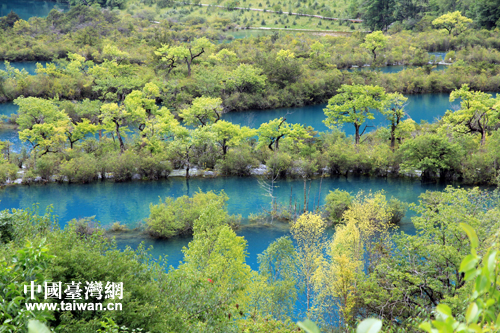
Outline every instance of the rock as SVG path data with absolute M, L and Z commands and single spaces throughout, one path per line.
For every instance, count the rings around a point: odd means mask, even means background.
M 261 164 L 262 165 L 258 165 L 260 166 L 256 168 L 252 168 L 250 172 L 253 175 L 263 175 L 267 173 L 268 169 L 266 165 Z
M 169 177 L 184 177 L 186 173 L 187 172 L 183 169 L 175 169 L 174 171 L 173 169 L 169 175 Z
M 140 180 L 142 177 L 141 178 L 140 174 L 135 174 L 132 176 L 132 180 Z
M 14 183 L 17 184 L 22 184 L 23 180 L 22 178 L 19 178 L 15 180 Z

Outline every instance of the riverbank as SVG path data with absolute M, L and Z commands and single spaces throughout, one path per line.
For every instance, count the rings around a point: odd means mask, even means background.
M 0 185 L 1 186 L 24 185 L 29 185 L 33 183 L 62 183 L 60 182 L 70 183 L 67 176 L 53 175 L 46 179 L 39 176 L 27 179 L 23 177 L 25 171 L 22 170 L 17 173 L 19 177 L 13 180 L 9 179 L 4 183 Z M 186 169 L 174 169 L 167 175 L 163 174 L 161 178 L 194 178 L 199 177 L 203 178 L 228 177 L 215 170 L 203 170 L 195 167 L 189 169 L 189 177 L 186 177 Z M 253 167 L 249 166 L 249 177 L 267 176 L 269 172 L 268 166 L 262 164 L 257 167 Z M 399 175 L 390 174 L 392 170 L 386 170 L 387 175 L 390 175 L 395 178 L 400 177 L 409 177 L 411 178 L 419 177 L 423 174 L 419 169 L 413 172 L 409 172 Z M 313 178 L 331 177 L 326 168 L 319 172 L 314 173 Z M 135 173 L 129 181 L 137 181 L 141 180 L 156 181 L 159 179 L 153 180 L 143 177 L 139 173 Z M 113 173 L 105 173 L 105 180 L 115 180 Z M 102 181 L 103 176 L 99 173 L 96 181 Z M 296 170 L 296 174 L 301 174 L 302 170 Z M 354 170 L 349 170 L 349 174 L 354 174 Z M 289 177 L 293 179 L 298 177 Z

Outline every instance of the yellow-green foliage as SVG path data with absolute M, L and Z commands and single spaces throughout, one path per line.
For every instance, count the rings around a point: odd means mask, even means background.
M 349 209 L 344 214 L 344 224 L 337 226 L 333 240 L 329 245 L 328 256 L 316 259 L 320 262 L 313 276 L 314 286 L 317 296 L 315 300 L 317 306 L 315 310 L 317 314 L 325 324 L 333 327 L 344 326 L 352 321 L 358 294 L 358 286 L 364 277 L 365 250 L 369 257 L 376 255 L 378 250 L 388 246 L 388 230 L 390 226 L 390 220 L 391 214 L 389 210 L 387 201 L 382 192 L 364 195 L 360 194 L 352 201 Z M 331 315 L 334 309 L 338 309 L 337 315 Z M 376 251 L 374 246 L 375 242 L 378 247 Z
M 453 32 L 456 36 L 457 35 L 463 32 L 467 28 L 467 24 L 472 23 L 473 20 L 461 15 L 460 11 L 456 11 L 454 12 L 449 12 L 439 17 L 432 21 L 432 24 L 435 26 L 440 27 L 448 31 L 449 35 Z
M 312 213 L 305 213 L 298 218 L 291 226 L 290 230 L 293 237 L 297 244 L 297 251 L 300 275 L 300 280 L 305 284 L 306 302 L 306 309 L 309 314 L 312 309 L 314 296 L 313 278 L 316 271 L 320 265 L 323 258 L 326 238 L 325 232 L 327 224 L 320 216 Z
M 172 237 L 181 234 L 190 234 L 193 230 L 193 224 L 195 220 L 199 218 L 204 210 L 206 205 L 213 202 L 224 212 L 224 222 L 229 222 L 229 215 L 227 214 L 226 203 L 228 199 L 227 195 L 222 191 L 218 194 L 212 191 L 206 193 L 200 192 L 195 193 L 192 197 L 182 196 L 175 199 L 171 197 L 165 198 L 163 202 L 161 199 L 158 205 L 150 204 L 150 215 L 147 221 L 148 229 L 151 234 L 157 237 Z

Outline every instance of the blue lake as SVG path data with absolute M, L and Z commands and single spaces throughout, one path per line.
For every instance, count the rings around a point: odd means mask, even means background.
M 15 68 L 20 70 L 24 69 L 31 75 L 36 75 L 35 71 L 37 67 L 37 63 L 39 63 L 44 67 L 46 67 L 47 61 L 27 61 L 25 62 L 11 62 L 10 65 Z M 1 61 L 0 66 L 0 70 L 5 70 L 5 63 Z
M 158 203 L 159 197 L 191 195 L 197 191 L 224 190 L 229 198 L 228 209 L 231 214 L 241 214 L 244 219 L 251 213 L 257 213 L 270 208 L 270 200 L 260 185 L 257 178 L 221 177 L 219 178 L 193 178 L 188 181 L 182 178 L 171 178 L 166 180 L 146 182 L 140 181 L 123 183 L 105 182 L 98 182 L 90 184 L 56 184 L 21 186 L 9 186 L 0 190 L 0 210 L 11 208 L 27 208 L 38 202 L 41 212 L 51 203 L 62 227 L 71 219 L 94 216 L 106 227 L 117 221 L 132 228 L 149 216 L 149 205 Z M 366 192 L 384 190 L 389 198 L 393 196 L 407 202 L 416 202 L 419 195 L 427 190 L 441 190 L 445 185 L 433 184 L 423 185 L 419 180 L 409 179 L 391 179 L 360 177 L 347 178 L 324 178 L 321 184 L 321 196 L 319 178 L 308 182 L 310 208 L 315 205 L 324 203 L 324 199 L 330 190 L 340 189 L 355 193 L 361 190 Z M 289 234 L 285 224 L 276 221 L 273 227 L 251 228 L 243 228 L 237 232 L 248 240 L 248 263 L 253 269 L 257 269 L 257 254 L 261 253 L 275 238 Z M 129 245 L 135 248 L 141 241 L 154 246 L 154 256 L 168 255 L 169 263 L 175 265 L 182 259 L 181 248 L 189 242 L 190 238 L 177 238 L 167 241 L 151 239 L 141 234 L 128 233 L 118 236 L 120 248 Z M 281 204 L 288 205 L 292 194 L 292 202 L 303 203 L 303 180 L 282 180 L 277 183 L 274 192 Z M 406 232 L 413 233 L 413 227 L 409 220 L 410 212 L 400 228 Z
M 66 4 L 54 2 L 47 1 L 19 0 L 14 1 L 10 0 L 0 0 L 0 16 L 5 16 L 13 11 L 17 14 L 23 19 L 27 21 L 31 17 L 46 17 L 52 9 L 60 10 L 61 11 L 65 11 L 69 9 L 69 6 Z
M 263 123 L 275 118 L 286 117 L 287 121 L 291 123 L 299 123 L 304 125 L 311 126 L 318 131 L 325 131 L 329 130 L 323 122 L 325 118 L 323 110 L 326 106 L 326 103 L 321 105 L 308 106 L 293 108 L 285 108 L 265 110 L 251 110 L 224 114 L 222 118 L 228 121 L 253 128 L 257 128 Z M 451 109 L 455 106 L 459 106 L 459 102 L 449 103 L 449 94 L 441 93 L 432 94 L 409 95 L 407 105 L 405 109 L 411 119 L 419 123 L 422 121 L 433 122 L 444 115 L 447 110 Z M 375 127 L 386 126 L 387 122 L 381 114 L 375 112 L 375 119 L 367 121 L 366 125 Z M 354 127 L 347 124 L 341 128 L 349 135 L 354 135 Z

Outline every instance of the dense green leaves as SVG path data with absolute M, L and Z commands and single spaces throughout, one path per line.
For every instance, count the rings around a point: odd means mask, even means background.
M 327 107 L 324 111 L 327 118 L 324 122 L 330 129 L 345 123 L 352 123 L 355 128 L 355 140 L 356 144 L 360 144 L 360 138 L 365 130 L 360 133 L 360 128 L 366 120 L 374 119 L 374 115 L 372 110 L 380 109 L 383 105 L 383 100 L 385 96 L 385 92 L 383 88 L 376 86 L 346 85 L 342 85 L 337 94 L 329 100 Z

